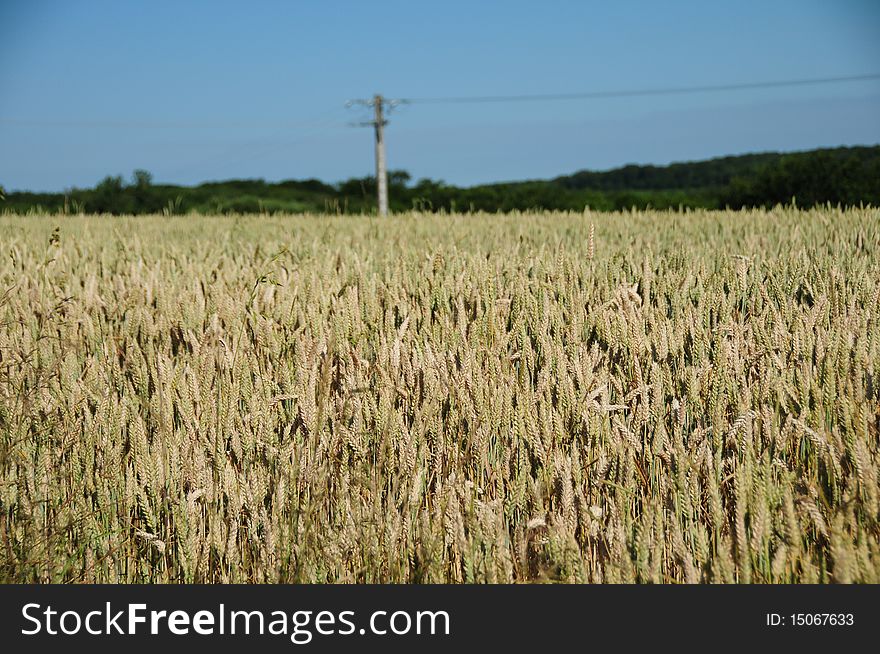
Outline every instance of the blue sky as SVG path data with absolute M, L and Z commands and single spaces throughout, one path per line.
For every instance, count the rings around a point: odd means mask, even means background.
M 211 179 L 263 177 L 268 180 L 315 177 L 332 181 L 373 173 L 372 132 L 347 123 L 366 119 L 365 110 L 345 109 L 344 101 L 380 92 L 389 97 L 416 97 L 558 93 L 716 84 L 880 73 L 880 3 L 873 0 L 784 0 L 599 2 L 551 0 L 540 2 L 295 1 L 275 2 L 73 0 L 69 1 L 0 1 L 0 183 L 8 189 L 57 190 L 72 186 L 91 186 L 108 173 L 129 176 L 134 168 L 150 169 L 157 181 L 190 184 Z M 387 134 L 389 167 L 457 184 L 546 177 L 631 163 L 664 163 L 747 152 L 880 143 L 880 80 L 859 83 L 678 96 L 506 104 L 410 105 L 393 112 Z

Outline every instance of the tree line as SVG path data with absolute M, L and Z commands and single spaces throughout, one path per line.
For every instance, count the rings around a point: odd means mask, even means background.
M 406 171 L 389 172 L 390 207 L 395 211 L 489 212 L 536 209 L 581 211 L 587 206 L 595 210 L 766 207 L 793 202 L 801 206 L 827 204 L 880 206 L 880 146 L 825 149 L 794 153 L 760 153 L 659 166 L 630 165 L 607 171 L 583 171 L 549 180 L 538 180 L 460 187 L 425 178 L 414 182 Z M 4 192 L 0 186 L 0 210 L 17 213 L 47 212 L 131 214 L 178 213 L 297 213 L 308 212 L 361 213 L 375 211 L 375 177 L 354 178 L 334 185 L 314 179 L 270 183 L 260 179 L 211 182 L 189 187 L 154 183 L 149 171 L 136 170 L 129 181 L 120 176 L 108 176 L 92 188 L 73 188 L 61 193 Z

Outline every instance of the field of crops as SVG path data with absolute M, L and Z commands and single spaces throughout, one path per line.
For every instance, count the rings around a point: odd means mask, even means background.
M 0 216 L 0 581 L 11 582 L 880 582 L 880 210 L 769 211 L 669 213 L 349 216 L 150 217 Z

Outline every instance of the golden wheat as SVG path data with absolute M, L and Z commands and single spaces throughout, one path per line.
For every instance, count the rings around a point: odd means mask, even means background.
M 880 445 L 880 212 L 875 209 L 775 210 L 768 212 L 655 212 L 366 217 L 96 217 L 0 216 L 0 580 L 22 582 L 762 582 L 880 582 Z

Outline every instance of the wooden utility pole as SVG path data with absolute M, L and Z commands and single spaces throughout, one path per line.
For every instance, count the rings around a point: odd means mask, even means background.
M 376 94 L 373 99 L 373 103 L 375 110 L 375 148 L 378 214 L 381 216 L 386 216 L 388 212 L 388 195 L 386 161 L 384 135 L 384 126 L 386 122 L 384 118 L 383 111 L 384 99 L 380 94 Z
M 384 128 L 388 123 L 386 117 L 386 110 L 389 112 L 400 104 L 409 102 L 405 100 L 388 100 L 380 94 L 376 94 L 370 100 L 362 99 L 348 101 L 345 106 L 359 105 L 372 108 L 374 112 L 374 120 L 354 124 L 358 126 L 373 126 L 375 130 L 375 152 L 377 195 L 377 208 L 379 216 L 386 216 L 389 210 L 388 189 Z

